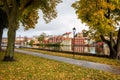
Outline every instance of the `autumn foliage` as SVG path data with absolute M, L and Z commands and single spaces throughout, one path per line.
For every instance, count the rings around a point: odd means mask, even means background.
M 86 25 L 88 25 L 90 30 L 99 37 L 107 44 L 108 44 L 110 51 L 110 56 L 111 58 L 115 58 L 120 59 L 120 28 L 118 29 L 119 24 L 120 20 L 120 1 L 118 0 L 79 0 L 77 1 L 72 5 L 76 11 L 76 13 L 79 19 L 84 23 L 86 23 Z M 117 35 L 115 35 L 116 33 L 117 31 Z

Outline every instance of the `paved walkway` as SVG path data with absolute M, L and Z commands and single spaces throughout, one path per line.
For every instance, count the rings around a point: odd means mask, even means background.
M 27 51 L 21 50 L 15 50 L 16 52 L 25 53 L 23 54 L 28 54 L 41 57 L 49 59 L 53 59 L 54 60 L 63 62 L 73 64 L 79 66 L 84 66 L 85 67 L 94 69 L 99 70 L 105 71 L 115 74 L 120 74 L 120 69 L 113 68 L 112 66 L 104 64 L 96 63 L 87 61 L 79 60 L 68 58 L 56 56 L 49 55 L 40 53 Z

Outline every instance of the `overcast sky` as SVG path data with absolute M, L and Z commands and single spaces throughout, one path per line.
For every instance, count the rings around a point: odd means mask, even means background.
M 38 21 L 38 24 L 36 24 L 36 28 L 34 29 L 30 29 L 26 31 L 24 31 L 23 27 L 19 27 L 21 28 L 17 30 L 17 32 L 16 37 L 21 36 L 23 37 L 26 36 L 28 37 L 37 36 L 44 32 L 45 33 L 49 35 L 61 35 L 66 32 L 72 32 L 73 27 L 77 28 L 76 29 L 76 32 L 81 32 L 81 30 L 86 29 L 88 28 L 83 24 L 81 23 L 79 19 L 77 19 L 77 17 L 75 13 L 75 11 L 71 6 L 72 3 L 76 1 L 77 0 L 63 0 L 63 3 L 60 3 L 57 7 L 58 17 L 50 22 L 51 23 L 46 24 L 44 20 L 42 18 L 42 14 L 43 13 L 39 12 L 40 18 Z M 3 37 L 7 37 L 7 31 L 5 28 L 4 32 Z

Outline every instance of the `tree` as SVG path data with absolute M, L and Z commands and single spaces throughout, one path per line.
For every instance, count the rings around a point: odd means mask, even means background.
M 83 36 L 85 37 L 89 37 L 89 38 L 94 40 L 98 42 L 99 41 L 101 41 L 99 34 L 95 31 L 91 29 L 89 30 L 82 30 Z
M 38 37 L 38 41 L 41 42 L 42 40 L 42 43 L 46 35 L 47 34 L 43 33 Z
M 19 27 L 19 24 L 22 23 L 25 28 L 25 29 L 34 28 L 35 24 L 37 23 L 38 15 L 38 10 L 41 10 L 43 13 L 44 14 L 43 17 L 46 22 L 47 23 L 51 21 L 52 19 L 56 18 L 57 14 L 56 12 L 56 8 L 57 4 L 61 2 L 61 0 L 0 0 L 0 6 L 6 13 L 8 17 L 8 41 L 7 48 L 4 59 L 6 61 L 13 61 L 14 59 L 14 45 L 16 33 L 16 31 Z
M 38 38 L 39 44 L 43 46 L 44 43 L 43 42 L 45 38 L 46 34 L 44 33 L 42 33 Z
M 101 40 L 102 40 L 107 44 L 108 44 L 110 51 L 110 57 L 113 58 L 119 58 L 120 60 L 120 28 L 116 30 L 116 28 L 120 21 L 120 1 L 118 0 L 80 0 L 78 1 L 77 1 L 72 5 L 75 9 L 79 19 L 81 19 L 81 21 L 85 23 L 89 26 L 90 30 L 91 30 L 101 38 Z M 116 33 L 117 30 L 117 35 L 113 35 Z
M 29 43 L 29 44 L 32 48 L 34 42 L 32 39 Z
M 88 35 L 88 31 L 84 29 L 85 30 L 82 30 L 83 37 L 87 37 Z
M 5 12 L 6 11 L 3 11 L 0 7 L 0 51 L 1 49 L 1 45 L 2 39 L 3 29 L 8 27 L 8 18 Z
M 27 46 L 28 44 L 28 39 L 25 35 L 24 40 L 24 46 Z

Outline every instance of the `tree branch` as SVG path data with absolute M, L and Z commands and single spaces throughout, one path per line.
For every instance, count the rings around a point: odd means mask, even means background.
M 108 19 L 110 18 L 110 7 L 109 9 L 108 7 L 107 12 L 104 16 Z M 111 3 L 109 2 L 111 1 L 107 0 L 107 3 Z
M 108 39 L 107 41 L 103 35 L 100 35 L 101 38 L 105 43 L 109 44 L 110 42 Z
M 113 33 L 111 31 L 110 36 L 110 40 L 111 46 L 113 46 L 114 48 L 115 44 L 113 37 Z
M 9 11 L 10 13 L 8 2 L 7 4 L 7 0 L 2 0 L 2 1 L 5 6 L 5 10 L 8 16 L 9 16 Z
M 23 12 L 28 6 L 29 8 L 29 4 L 30 6 L 33 2 L 33 0 L 29 0 L 25 5 L 20 11 Z
M 18 15 L 22 15 L 22 14 L 25 10 L 25 9 L 29 7 L 29 4 L 30 6 L 33 2 L 33 0 L 29 0 L 25 5 L 25 6 L 22 7 L 19 11 Z

